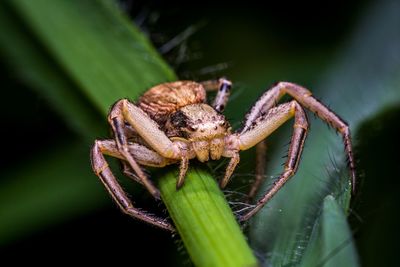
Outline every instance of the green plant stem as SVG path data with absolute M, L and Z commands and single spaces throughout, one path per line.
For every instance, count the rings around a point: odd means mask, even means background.
M 193 167 L 188 173 L 183 187 L 178 192 L 176 189 L 176 177 L 175 172 L 170 171 L 161 177 L 159 183 L 162 197 L 175 224 L 192 259 L 196 266 L 256 266 L 257 262 L 242 234 L 241 230 L 234 217 L 229 206 L 226 201 L 222 192 L 209 172 Z
M 50 54 L 62 67 L 66 75 L 73 80 L 88 99 L 106 116 L 111 104 L 120 98 L 129 97 L 134 98 L 154 84 L 174 79 L 175 77 L 172 71 L 163 61 L 140 32 L 108 1 L 73 1 L 20 0 L 8 2 L 30 27 L 41 44 L 48 48 Z M 159 179 L 163 199 L 191 257 L 197 266 L 253 266 L 257 263 L 223 195 L 210 174 L 199 170 L 188 172 L 187 180 L 182 190 L 177 191 L 175 187 L 176 178 L 175 171 L 168 171 Z

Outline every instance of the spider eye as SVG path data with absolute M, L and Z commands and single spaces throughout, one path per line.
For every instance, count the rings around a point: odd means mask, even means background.
M 226 121 L 221 121 L 220 120 L 219 125 L 223 127 L 228 127 L 228 122 Z
M 187 119 L 186 115 L 182 112 L 180 111 L 178 111 L 171 115 L 171 121 L 174 126 L 178 128 L 182 128 L 187 126 Z
M 189 125 L 186 127 L 191 131 L 196 131 L 197 129 L 197 127 Z

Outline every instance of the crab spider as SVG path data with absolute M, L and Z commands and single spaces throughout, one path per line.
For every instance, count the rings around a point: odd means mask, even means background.
M 178 190 L 183 184 L 190 159 L 196 158 L 200 161 L 217 160 L 223 157 L 230 158 L 224 177 L 220 181 L 221 189 L 226 186 L 240 159 L 239 152 L 256 146 L 259 154 L 265 154 L 263 140 L 288 120 L 294 117 L 293 132 L 288 153 L 283 172 L 269 190 L 257 202 L 254 208 L 242 216 L 240 220 L 247 220 L 259 211 L 296 172 L 301 156 L 309 125 L 303 108 L 307 108 L 338 131 L 342 135 L 351 173 L 353 192 L 355 185 L 355 168 L 349 127 L 341 118 L 316 99 L 309 90 L 296 84 L 287 82 L 279 82 L 263 94 L 247 114 L 241 129 L 234 132 L 222 113 L 227 103 L 231 88 L 231 82 L 225 79 L 198 83 L 191 81 L 179 81 L 160 84 L 148 90 L 135 104 L 125 99 L 118 100 L 111 109 L 108 117 L 115 139 L 96 140 L 91 152 L 92 168 L 121 209 L 126 213 L 134 217 L 165 229 L 173 231 L 173 226 L 167 221 L 149 214 L 135 207 L 120 186 L 103 156 L 108 155 L 122 160 L 125 174 L 145 186 L 156 199 L 160 199 L 160 193 L 140 167 L 143 166 L 163 167 L 170 164 L 180 163 L 180 171 L 176 186 Z M 206 91 L 219 91 L 212 105 L 206 104 Z M 261 182 L 257 178 L 248 196 L 253 198 Z M 287 93 L 294 99 L 289 102 L 277 105 L 278 100 Z M 259 160 L 262 165 L 266 161 Z M 258 172 L 264 169 L 257 168 Z M 262 176 L 258 173 L 256 177 Z

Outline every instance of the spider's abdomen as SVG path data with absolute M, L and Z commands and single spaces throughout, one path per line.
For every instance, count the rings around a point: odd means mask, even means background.
M 205 90 L 201 84 L 191 81 L 175 81 L 177 82 L 164 83 L 156 86 L 148 90 L 138 101 L 138 106 L 160 125 L 163 125 L 167 119 L 169 115 L 186 106 L 192 104 L 203 103 L 206 98 L 206 94 Z

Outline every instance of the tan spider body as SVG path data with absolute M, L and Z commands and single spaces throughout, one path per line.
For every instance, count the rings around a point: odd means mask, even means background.
M 195 158 L 202 162 L 219 159 L 223 157 L 230 158 L 225 175 L 219 183 L 222 188 L 226 186 L 239 160 L 239 151 L 248 149 L 257 145 L 257 153 L 263 156 L 263 140 L 290 118 L 294 117 L 293 133 L 287 159 L 283 173 L 268 192 L 259 200 L 253 209 L 241 217 L 242 220 L 247 220 L 263 207 L 291 176 L 293 176 L 297 169 L 308 128 L 308 121 L 302 106 L 309 109 L 331 125 L 342 134 L 352 176 L 353 188 L 355 180 L 354 163 L 349 128 L 345 122 L 312 96 L 310 91 L 293 83 L 281 82 L 264 93 L 246 116 L 242 129 L 233 133 L 222 112 L 227 103 L 232 83 L 224 78 L 217 81 L 209 81 L 201 83 L 190 81 L 182 81 L 160 84 L 150 89 L 141 97 L 136 105 L 125 99 L 120 100 L 112 107 L 108 119 L 115 136 L 113 140 L 96 140 L 91 153 L 92 167 L 122 210 L 132 216 L 169 230 L 173 230 L 172 226 L 164 220 L 148 214 L 134 207 L 110 170 L 103 154 L 122 159 L 125 174 L 144 185 L 155 198 L 159 198 L 159 191 L 142 171 L 140 165 L 158 167 L 180 162 L 180 172 L 177 182 L 177 190 L 183 185 L 189 160 Z M 257 173 L 255 182 L 249 194 L 249 198 L 253 198 L 261 182 L 261 173 Z M 212 105 L 206 104 L 206 91 L 219 90 Z M 286 92 L 296 100 L 287 103 L 275 105 Z M 262 165 L 266 162 L 259 156 L 258 163 Z M 257 168 L 260 172 L 265 168 Z

